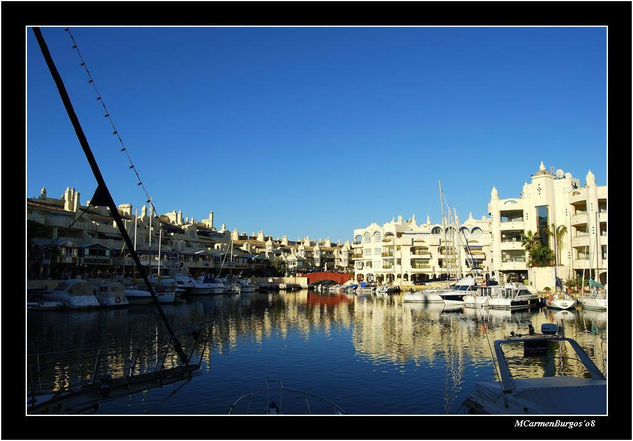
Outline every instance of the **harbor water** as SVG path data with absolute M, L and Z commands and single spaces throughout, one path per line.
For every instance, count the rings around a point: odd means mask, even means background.
M 463 413 L 462 404 L 477 382 L 497 379 L 491 351 L 494 340 L 516 333 L 527 333 L 530 324 L 538 331 L 544 323 L 564 324 L 565 334 L 578 342 L 602 372 L 607 376 L 607 313 L 581 310 L 557 311 L 545 308 L 520 312 L 464 308 L 448 311 L 443 305 L 402 302 L 402 294 L 383 296 L 315 293 L 303 290 L 297 292 L 251 293 L 189 297 L 183 303 L 161 305 L 172 327 L 178 329 L 196 323 L 205 323 L 211 336 L 202 357 L 200 372 L 189 379 L 136 393 L 100 401 L 93 413 L 112 415 L 226 415 L 237 398 L 264 388 L 267 381 L 276 380 L 288 388 L 327 398 L 352 415 L 441 415 Z M 130 347 L 140 339 L 161 339 L 169 334 L 154 305 L 132 305 L 127 307 L 82 311 L 56 310 L 27 312 L 27 355 L 61 352 L 110 346 L 116 342 L 129 342 Z M 59 390 L 81 380 L 72 366 L 59 362 L 54 367 L 52 383 Z M 520 366 L 526 376 L 543 376 L 547 367 L 531 364 Z M 106 360 L 112 372 L 122 369 L 122 356 Z M 575 369 L 564 360 L 555 369 L 562 371 Z

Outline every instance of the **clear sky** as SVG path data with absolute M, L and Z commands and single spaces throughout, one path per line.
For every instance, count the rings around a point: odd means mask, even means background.
M 485 215 L 493 185 L 501 198 L 516 197 L 541 164 L 570 172 L 584 184 L 587 170 L 594 172 L 598 185 L 606 185 L 606 28 L 354 27 L 295 27 L 111 28 L 70 28 L 75 40 L 144 185 L 160 213 L 182 210 L 183 216 L 203 220 L 214 210 L 215 225 L 250 233 L 261 230 L 275 237 L 352 240 L 354 229 L 399 217 L 440 222 L 439 179 L 447 200 L 463 221 L 471 211 L 476 219 Z M 27 35 L 27 197 L 36 197 L 44 185 L 50 197 L 60 197 L 68 185 L 80 192 L 83 205 L 92 197 L 96 183 L 30 28 Z M 67 33 L 61 27 L 41 29 L 116 204 L 129 203 L 139 209 L 146 199 L 94 92 Z

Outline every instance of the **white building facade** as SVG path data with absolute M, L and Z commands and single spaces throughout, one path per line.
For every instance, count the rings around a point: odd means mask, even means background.
M 372 282 L 377 281 L 399 285 L 413 285 L 450 276 L 457 277 L 467 274 L 475 267 L 490 278 L 491 237 L 489 219 L 474 220 L 471 215 L 462 224 L 457 217 L 450 224 L 445 220 L 440 224 L 432 224 L 428 217 L 426 223 L 418 225 L 414 217 L 403 221 L 401 216 L 381 226 L 373 223 L 367 227 L 354 230 L 354 241 L 352 245 L 352 256 L 356 281 Z
M 542 241 L 558 253 L 557 275 L 564 281 L 573 278 L 582 277 L 584 271 L 586 279 L 591 276 L 602 283 L 606 283 L 607 261 L 607 186 L 596 186 L 595 177 L 590 170 L 586 176 L 586 184 L 581 187 L 579 179 L 561 170 L 547 170 L 541 161 L 540 169 L 531 177 L 531 183 L 524 183 L 520 197 L 500 199 L 497 189 L 493 187 L 488 208 L 491 222 L 492 240 L 492 270 L 499 280 L 503 281 L 512 279 L 529 280 L 529 284 L 538 289 L 534 284 L 534 270 L 527 266 L 528 255 L 521 243 L 521 235 L 530 232 L 540 235 Z M 566 231 L 557 240 L 544 234 L 544 226 L 548 226 L 552 230 L 564 225 Z M 553 276 L 551 280 L 545 281 L 543 286 L 554 287 Z

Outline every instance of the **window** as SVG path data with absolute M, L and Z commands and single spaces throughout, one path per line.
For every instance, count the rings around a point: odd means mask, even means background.
M 545 246 L 549 246 L 549 238 L 547 233 L 548 223 L 549 225 L 548 216 L 548 206 L 536 206 L 537 214 L 537 229 L 541 244 Z

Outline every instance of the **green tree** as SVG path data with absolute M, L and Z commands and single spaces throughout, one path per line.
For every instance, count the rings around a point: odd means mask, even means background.
M 556 228 L 555 224 L 551 224 L 549 227 L 545 227 L 544 231 L 551 237 L 555 240 L 556 244 L 556 250 L 557 252 L 555 257 L 558 263 L 561 263 L 560 255 L 562 244 L 562 237 L 566 234 L 567 230 L 566 225 L 560 225 Z
M 529 251 L 529 257 L 528 264 L 538 267 L 543 267 L 552 265 L 554 258 L 554 253 L 549 246 L 539 243 Z
M 535 234 L 531 231 L 528 232 L 521 235 L 521 241 L 522 245 L 529 255 L 528 260 L 528 265 L 532 266 L 543 267 L 551 265 L 554 255 L 553 251 L 547 245 L 543 245 L 540 241 L 539 234 Z
M 280 277 L 285 275 L 286 274 L 287 266 L 285 261 L 279 257 L 275 257 L 272 262 L 271 266 L 273 270 L 273 274 L 274 276 L 278 276 Z
M 540 243 L 540 238 L 530 230 L 526 233 L 521 233 L 521 243 L 524 248 L 528 253 L 535 247 Z

